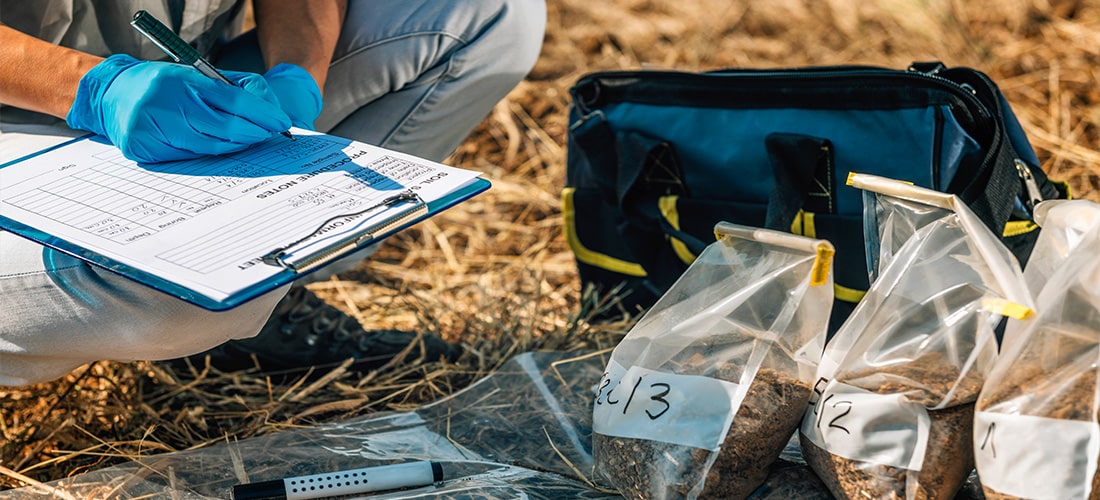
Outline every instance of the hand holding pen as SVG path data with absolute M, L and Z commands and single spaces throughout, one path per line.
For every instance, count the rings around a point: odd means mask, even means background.
M 312 122 L 321 110 L 321 95 L 316 83 L 306 70 L 294 65 L 282 64 L 273 68 L 264 75 L 264 79 L 275 94 L 275 98 L 292 119 L 298 122 L 308 121 L 308 123 L 294 123 L 312 130 Z M 194 66 L 200 73 L 229 85 L 237 85 L 209 63 L 196 49 L 184 41 L 148 12 L 142 10 L 135 13 L 131 25 L 177 63 Z M 272 86 L 273 82 L 280 84 L 285 81 L 291 86 L 296 87 L 295 96 L 304 99 L 288 99 L 283 85 Z M 289 100 L 295 100 L 293 107 L 288 107 Z M 289 138 L 295 138 L 288 132 L 282 133 Z M 278 93 L 283 93 L 283 99 L 278 99 Z M 303 114 L 308 115 L 304 120 Z M 308 88 L 311 83 L 313 89 Z
M 75 100 L 66 117 L 67 123 L 75 129 L 87 130 L 105 136 L 129 158 L 141 162 L 160 162 L 238 151 L 290 129 L 293 121 L 279 104 L 278 98 L 260 74 L 225 72 L 223 76 L 235 84 L 228 85 L 191 67 L 176 63 L 140 61 L 128 55 L 116 54 L 104 60 L 83 76 L 78 86 Z
M 320 112 L 321 103 L 320 90 L 310 74 L 300 67 L 290 64 L 280 64 L 263 75 L 274 97 L 291 118 L 295 126 L 312 129 L 312 122 Z M 176 62 L 193 66 L 206 76 L 229 85 L 236 85 L 200 55 L 198 51 L 181 39 L 148 12 L 141 10 L 134 15 L 131 25 Z M 282 135 L 294 139 L 289 132 L 283 131 Z

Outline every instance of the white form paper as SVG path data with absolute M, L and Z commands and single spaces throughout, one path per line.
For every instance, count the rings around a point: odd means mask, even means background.
M 0 169 L 0 216 L 4 217 L 220 301 L 256 283 L 282 272 L 284 268 L 263 262 L 259 257 L 315 232 L 327 220 L 367 209 L 390 197 L 412 189 L 425 203 L 435 201 L 474 181 L 479 174 L 354 141 L 294 128 L 295 141 L 279 135 L 244 152 L 183 161 L 140 165 L 123 157 L 118 149 L 96 138 L 84 138 Z M 382 208 L 357 217 L 341 217 L 327 223 L 321 239 L 357 233 L 385 216 Z

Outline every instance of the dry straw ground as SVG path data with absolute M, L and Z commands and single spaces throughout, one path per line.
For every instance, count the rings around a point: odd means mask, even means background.
M 588 324 L 572 259 L 560 233 L 559 195 L 565 173 L 568 88 L 583 72 L 644 67 L 691 70 L 857 63 L 903 68 L 911 61 L 935 60 L 982 69 L 997 81 L 1016 110 L 1050 176 L 1070 182 L 1077 197 L 1100 201 L 1100 5 L 1099 0 L 871 0 L 859 2 L 848 0 L 548 0 L 549 23 L 542 56 L 527 80 L 499 104 L 447 163 L 482 171 L 495 182 L 492 191 L 392 238 L 378 256 L 337 280 L 311 286 L 328 300 L 372 326 L 430 330 L 465 345 L 468 351 L 457 363 L 396 366 L 360 378 L 333 368 L 310 380 L 273 381 L 248 373 L 204 373 L 196 380 L 167 372 L 150 363 L 97 362 L 53 383 L 0 391 L 0 489 L 51 480 L 143 456 L 179 450 L 386 410 L 409 409 L 467 386 L 515 353 L 538 349 L 610 348 L 626 326 Z

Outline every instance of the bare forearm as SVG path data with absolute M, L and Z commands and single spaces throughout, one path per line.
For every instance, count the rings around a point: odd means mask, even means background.
M 0 103 L 64 118 L 72 105 L 80 79 L 87 71 L 100 62 L 102 58 L 45 42 L 0 24 Z
M 266 67 L 270 68 L 282 62 L 295 64 L 307 70 L 317 82 L 319 87 L 323 89 L 327 74 L 346 11 L 346 0 L 254 0 L 254 4 L 257 32 Z

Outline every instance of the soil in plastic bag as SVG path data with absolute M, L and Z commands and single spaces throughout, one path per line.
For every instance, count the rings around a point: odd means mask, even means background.
M 966 378 L 960 381 L 953 400 L 970 402 L 929 411 L 930 427 L 923 463 L 919 472 L 906 469 L 854 460 L 835 455 L 817 446 L 808 438 L 801 439 L 803 456 L 833 493 L 840 498 L 887 500 L 901 499 L 930 500 L 949 500 L 954 499 L 974 468 L 974 458 L 972 442 L 974 403 L 982 382 L 973 378 Z M 910 400 L 930 406 L 938 403 L 956 382 L 958 371 L 936 361 L 940 355 L 926 355 L 905 366 L 890 369 L 882 384 L 873 389 L 862 383 L 857 385 L 880 394 L 907 393 Z M 915 392 L 913 384 L 895 381 L 902 379 L 921 381 L 922 389 Z M 863 377 L 853 375 L 847 380 L 855 380 Z M 907 488 L 913 488 L 912 497 L 907 494 Z M 917 474 L 914 483 L 910 474 Z
M 1092 413 L 1095 399 L 1096 383 L 1095 373 L 1083 373 L 1084 376 L 1076 377 L 1073 381 L 1073 385 L 1066 389 L 1055 401 L 1051 401 L 1050 412 L 1044 412 L 1044 417 L 1067 420 L 1087 420 L 1090 415 L 1100 423 L 1100 415 Z M 1039 395 L 1049 392 L 1050 381 L 1048 373 L 1035 363 L 1022 366 L 1014 367 L 1005 383 L 1000 385 L 1005 389 L 999 393 L 995 393 L 990 397 L 990 401 L 1009 401 L 1029 395 Z M 987 500 L 1014 500 L 1022 497 L 1001 493 L 983 484 L 982 489 Z M 1092 479 L 1091 490 L 1087 500 L 1100 500 L 1100 474 L 1095 474 Z
M 811 394 L 811 386 L 806 382 L 772 369 L 760 368 L 750 385 L 722 445 L 708 470 L 707 464 L 715 452 L 656 441 L 608 436 L 597 433 L 593 435 L 594 443 L 604 456 L 605 473 L 627 498 L 651 498 L 652 492 L 664 489 L 680 497 L 687 497 L 693 486 L 706 474 L 704 487 L 698 498 L 744 499 L 765 481 L 770 469 L 801 420 Z M 736 382 L 741 369 L 732 364 L 726 364 L 714 373 L 713 378 Z M 654 477 L 652 467 L 655 462 L 672 462 L 663 477 Z

